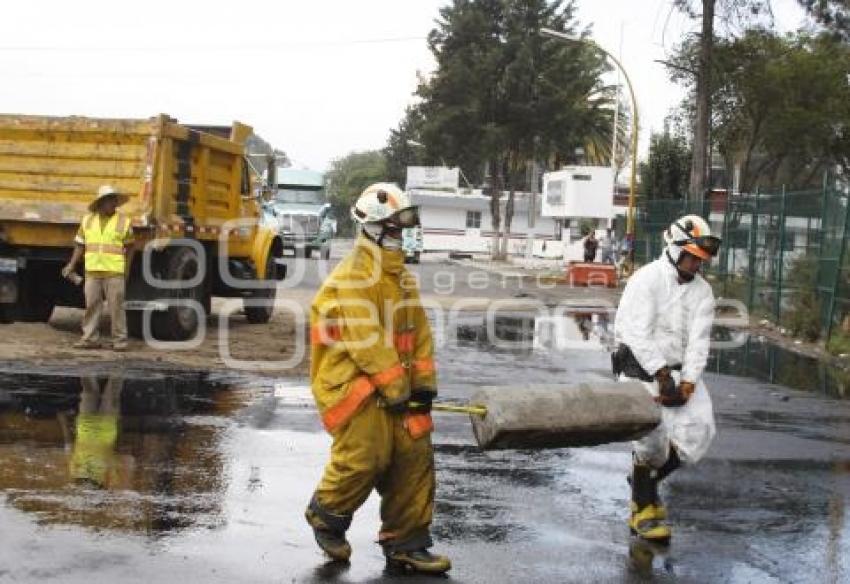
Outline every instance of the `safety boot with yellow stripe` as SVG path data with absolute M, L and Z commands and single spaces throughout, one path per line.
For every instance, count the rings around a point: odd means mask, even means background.
M 669 543 L 671 536 L 671 529 L 664 521 L 667 515 L 666 510 L 660 503 L 658 495 L 658 482 L 649 466 L 635 463 L 631 479 L 632 493 L 632 500 L 630 504 L 630 517 L 628 523 L 632 533 L 648 541 L 661 544 Z

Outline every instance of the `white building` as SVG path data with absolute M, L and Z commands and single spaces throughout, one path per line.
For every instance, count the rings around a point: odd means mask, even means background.
M 423 231 L 424 251 L 456 251 L 474 253 L 489 253 L 493 239 L 492 218 L 490 210 L 490 197 L 482 194 L 480 190 L 449 192 L 418 189 L 410 189 L 414 204 L 419 205 Z M 533 227 L 529 215 L 530 193 L 515 193 L 514 210 L 507 253 L 514 255 L 527 255 L 530 248 L 536 257 L 561 257 L 564 250 L 562 239 L 563 230 L 559 221 L 541 216 L 539 212 L 539 194 Z M 504 225 L 504 209 L 508 196 L 506 192 L 501 201 L 501 225 Z
M 514 209 L 508 245 L 508 254 L 580 261 L 583 257 L 583 243 L 579 225 L 581 219 L 595 221 L 600 238 L 610 224 L 615 212 L 613 197 L 613 175 L 609 167 L 568 167 L 560 171 L 545 174 L 543 178 L 543 193 L 535 196 L 525 192 L 515 192 Z M 494 240 L 490 198 L 479 189 L 458 189 L 459 170 L 441 167 L 409 167 L 406 188 L 415 204 L 420 206 L 425 252 L 454 251 L 473 253 L 489 253 Z M 500 230 L 503 230 L 508 193 L 504 192 L 500 202 Z

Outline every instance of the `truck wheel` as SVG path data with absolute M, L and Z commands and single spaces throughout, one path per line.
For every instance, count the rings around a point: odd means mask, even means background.
M 321 255 L 322 259 L 327 260 L 331 259 L 330 258 L 330 254 L 331 250 L 329 245 L 322 249 Z
M 5 324 L 11 323 L 15 321 L 16 311 L 16 305 L 12 303 L 0 303 L 0 323 Z
M 413 263 L 418 264 L 420 263 L 420 251 L 419 253 L 418 251 L 414 253 L 413 262 Z
M 197 330 L 199 322 L 199 316 L 193 308 L 186 306 L 173 306 L 164 311 L 153 312 L 151 326 L 153 336 L 159 340 L 170 341 L 182 341 L 192 338 Z M 200 262 L 194 249 L 187 247 L 176 247 L 165 252 L 162 257 L 163 265 L 162 278 L 168 280 L 190 280 L 196 277 L 200 268 Z M 200 301 L 203 282 L 200 286 L 167 291 L 166 298 Z
M 251 290 L 250 296 L 246 297 L 244 307 L 246 318 L 249 323 L 256 324 L 266 324 L 270 319 L 274 311 L 273 303 L 276 296 L 276 285 L 271 287 L 255 289 Z M 267 260 L 265 271 L 265 277 L 268 281 L 275 282 L 271 276 L 275 268 L 275 256 L 270 254 Z M 251 305 L 250 300 L 264 300 L 263 305 Z
M 49 321 L 55 306 L 54 299 L 41 294 L 36 293 L 20 301 L 19 309 L 19 319 L 24 322 L 47 322 Z
M 140 339 L 143 338 L 143 319 L 144 311 L 138 310 L 128 310 L 126 313 L 126 319 L 128 335 L 134 338 Z
M 51 271 L 50 266 L 43 263 L 38 263 L 23 273 L 21 280 L 21 288 L 18 299 L 18 319 L 25 322 L 48 322 L 55 307 L 55 291 L 59 284 L 58 269 Z

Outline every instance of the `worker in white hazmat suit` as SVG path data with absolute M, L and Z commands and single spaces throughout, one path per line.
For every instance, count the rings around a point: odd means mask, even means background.
M 621 380 L 640 379 L 662 407 L 662 422 L 654 431 L 634 444 L 633 469 L 630 479 L 632 490 L 629 525 L 632 532 L 649 541 L 668 544 L 671 536 L 670 527 L 665 523 L 666 513 L 658 494 L 658 483 L 682 464 L 695 464 L 705 454 L 715 434 L 714 416 L 710 396 L 701 377 L 707 362 L 715 305 L 712 289 L 699 273 L 702 263 L 710 261 L 719 249 L 720 239 L 713 236 L 706 221 L 695 215 L 686 215 L 671 224 L 663 235 L 666 246 L 660 257 L 637 271 L 630 279 L 623 293 L 616 316 L 615 333 L 618 349 L 612 357 L 614 372 Z

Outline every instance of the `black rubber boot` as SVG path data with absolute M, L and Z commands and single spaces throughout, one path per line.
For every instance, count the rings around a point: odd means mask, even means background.
M 671 448 L 669 454 L 668 458 L 664 465 L 655 471 L 654 472 L 654 479 L 659 483 L 666 478 L 681 466 L 681 460 L 675 448 Z
M 448 557 L 432 554 L 426 549 L 411 551 L 397 551 L 391 552 L 386 555 L 387 563 L 387 571 L 392 574 L 397 574 L 411 572 L 425 574 L 440 575 L 445 573 L 451 569 L 451 563 Z
M 336 531 L 328 527 L 312 509 L 308 508 L 305 514 L 305 518 L 313 530 L 315 539 L 319 547 L 332 559 L 336 561 L 348 561 L 352 553 L 352 549 L 343 532 Z
M 654 472 L 648 465 L 634 464 L 631 480 L 632 492 L 632 499 L 630 505 L 631 514 L 628 523 L 632 533 L 650 542 L 664 544 L 668 543 L 671 537 L 671 529 L 663 522 L 666 517 L 666 513 L 660 503 L 658 495 L 658 480 L 653 476 Z

